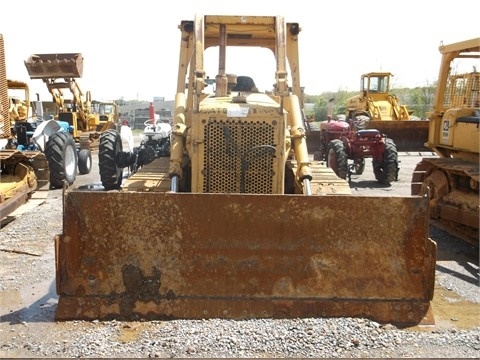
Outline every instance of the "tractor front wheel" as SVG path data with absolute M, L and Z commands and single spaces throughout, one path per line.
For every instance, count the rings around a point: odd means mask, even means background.
M 365 167 L 365 158 L 360 158 L 354 161 L 354 166 L 355 174 L 359 175 L 363 174 Z
M 78 153 L 78 165 L 79 173 L 83 175 L 84 174 L 89 174 L 91 170 L 92 166 L 92 157 L 91 153 L 89 149 L 81 149 Z

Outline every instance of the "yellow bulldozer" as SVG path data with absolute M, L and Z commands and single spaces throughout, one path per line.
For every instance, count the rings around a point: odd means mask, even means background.
M 480 37 L 455 43 L 440 46 L 441 61 L 433 109 L 429 115 L 428 147 L 439 157 L 425 158 L 417 165 L 412 178 L 412 194 L 418 194 L 427 191 L 429 199 L 431 222 L 435 225 L 478 247 L 479 243 L 479 229 L 480 199 L 479 195 L 480 111 L 480 73 L 475 70 L 480 64 Z M 454 73 L 454 71 L 469 61 L 473 67 L 473 72 Z
M 59 301 L 55 316 L 57 320 L 82 319 L 194 319 L 217 318 L 238 319 L 342 316 L 371 318 L 383 323 L 414 324 L 433 321 L 430 305 L 434 288 L 436 245 L 428 236 L 428 202 L 425 196 L 391 197 L 367 197 L 353 196 L 347 183 L 319 161 L 312 161 L 307 149 L 303 115 L 298 44 L 301 28 L 299 23 L 285 21 L 282 16 L 248 16 L 196 15 L 193 20 L 182 20 L 179 25 L 180 51 L 170 154 L 147 163 L 129 177 L 122 177 L 122 170 L 135 162 L 136 156 L 123 151 L 118 130 L 109 130 L 100 135 L 99 162 L 102 186 L 71 187 L 64 190 L 63 231 L 55 237 L 57 290 Z M 273 92 L 258 92 L 253 74 L 236 74 L 227 61 L 233 50 L 268 48 L 276 62 L 270 73 L 275 85 Z M 216 74 L 207 75 L 204 53 L 208 49 L 217 53 Z M 214 78 L 213 89 L 208 83 Z
M 9 89 L 16 90 L 28 88 L 25 83 L 7 79 L 4 38 L 0 33 L 0 220 L 5 218 L 30 200 L 36 192 L 36 202 L 43 202 L 47 195 L 50 174 L 47 160 L 42 151 L 25 149 L 27 138 L 26 129 L 20 124 L 26 124 L 30 106 L 28 90 L 23 99 L 9 97 Z

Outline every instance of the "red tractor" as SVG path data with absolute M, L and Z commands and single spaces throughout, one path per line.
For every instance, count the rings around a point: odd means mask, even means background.
M 359 176 L 363 173 L 365 166 L 365 158 L 372 158 L 373 171 L 378 182 L 384 184 L 389 184 L 394 181 L 398 180 L 398 157 L 396 145 L 392 139 L 388 138 L 377 129 L 365 129 L 367 118 L 357 117 L 350 123 L 339 119 L 333 120 L 329 118 L 329 119 L 320 123 L 320 147 L 318 151 L 314 153 L 314 159 L 326 161 L 327 166 L 333 169 L 337 176 L 343 179 L 351 180 L 351 175 L 353 172 Z

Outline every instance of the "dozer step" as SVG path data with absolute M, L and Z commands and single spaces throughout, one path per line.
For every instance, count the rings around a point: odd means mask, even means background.
M 156 159 L 152 162 L 144 166 L 137 172 L 123 182 L 122 189 L 130 191 L 144 191 L 165 192 L 170 191 L 171 185 L 171 180 L 168 175 L 169 167 L 169 157 L 162 157 Z
M 165 192 L 170 190 L 171 184 L 171 180 L 168 175 L 169 165 L 169 157 L 156 158 L 152 163 L 142 167 L 137 173 L 126 179 L 122 187 L 124 190 L 133 191 L 146 191 Z M 338 177 L 331 168 L 326 167 L 321 161 L 311 161 L 311 169 L 313 178 L 310 185 L 312 190 L 312 195 L 349 195 L 352 193 L 349 185 L 347 181 Z M 289 161 L 290 165 L 296 172 L 296 165 L 295 161 Z
M 347 181 L 338 177 L 331 168 L 325 166 L 322 162 L 318 161 L 311 161 L 310 167 L 312 171 L 313 178 L 311 182 L 312 194 L 317 195 L 343 195 L 352 195 L 351 189 Z

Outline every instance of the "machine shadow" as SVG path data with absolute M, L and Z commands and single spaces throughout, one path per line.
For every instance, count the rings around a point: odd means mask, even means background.
M 58 300 L 58 296 L 56 295 L 55 282 L 53 280 L 46 294 L 31 304 L 15 311 L 13 311 L 5 315 L 0 315 L 0 322 L 7 322 L 11 325 L 27 323 L 54 322 L 55 311 L 56 311 Z

